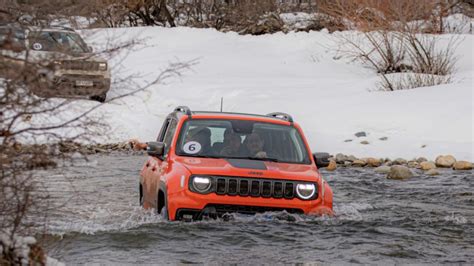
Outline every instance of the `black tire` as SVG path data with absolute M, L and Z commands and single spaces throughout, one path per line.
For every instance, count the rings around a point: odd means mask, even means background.
M 167 194 L 166 190 L 162 190 L 160 189 L 157 196 L 157 206 L 156 210 L 157 214 L 160 214 L 165 220 L 169 220 L 168 203 Z M 163 201 L 164 202 L 160 204 L 161 201 Z M 161 192 L 161 196 L 160 194 Z
M 142 186 L 143 185 L 139 184 L 139 204 L 142 208 L 144 204 L 144 202 L 143 191 Z
M 99 95 L 91 96 L 90 99 L 96 101 L 97 101 L 101 103 L 105 102 L 106 98 L 106 94 L 101 94 L 103 95 Z

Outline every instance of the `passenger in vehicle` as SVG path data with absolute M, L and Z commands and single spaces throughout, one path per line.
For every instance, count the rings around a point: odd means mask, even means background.
M 216 155 L 219 155 L 224 147 L 228 146 L 229 139 L 229 135 L 232 133 L 232 129 L 228 128 L 226 129 L 225 130 L 223 136 L 223 142 L 215 142 L 212 146 L 213 153 Z
M 262 137 L 257 133 L 253 133 L 249 135 L 245 138 L 244 144 L 246 149 L 249 157 L 263 158 L 267 158 L 267 154 L 264 150 L 264 141 Z
M 241 153 L 241 140 L 240 136 L 232 132 L 231 132 L 226 135 L 228 136 L 224 138 L 224 146 L 220 152 L 219 153 L 220 155 L 225 156 L 239 156 Z

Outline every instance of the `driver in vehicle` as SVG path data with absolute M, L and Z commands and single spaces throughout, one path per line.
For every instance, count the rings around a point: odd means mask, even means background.
M 267 158 L 267 154 L 264 150 L 264 141 L 262 137 L 257 133 L 253 133 L 249 135 L 245 139 L 244 143 L 245 147 L 248 152 L 248 156 L 250 157 L 261 158 Z
M 224 142 L 224 146 L 220 152 L 218 153 L 222 156 L 239 156 L 241 153 L 241 146 L 242 148 L 241 141 L 241 137 L 238 135 L 234 133 L 229 131 L 229 133 L 225 134 Z

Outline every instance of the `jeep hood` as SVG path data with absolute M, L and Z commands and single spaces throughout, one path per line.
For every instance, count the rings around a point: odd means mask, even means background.
M 243 159 L 223 159 L 191 157 L 176 157 L 175 162 L 180 164 L 189 170 L 194 175 L 234 176 L 249 177 L 280 179 L 307 181 L 314 181 L 319 177 L 319 173 L 314 165 L 300 164 L 279 163 L 275 162 Z

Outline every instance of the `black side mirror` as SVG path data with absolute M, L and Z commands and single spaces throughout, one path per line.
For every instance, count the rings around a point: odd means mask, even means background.
M 163 156 L 165 148 L 165 143 L 161 142 L 147 142 L 148 146 L 147 151 L 148 155 L 155 157 L 159 157 Z
M 328 166 L 330 162 L 329 160 L 330 156 L 329 153 L 314 153 L 313 156 L 316 163 L 316 166 L 319 168 L 326 167 Z

